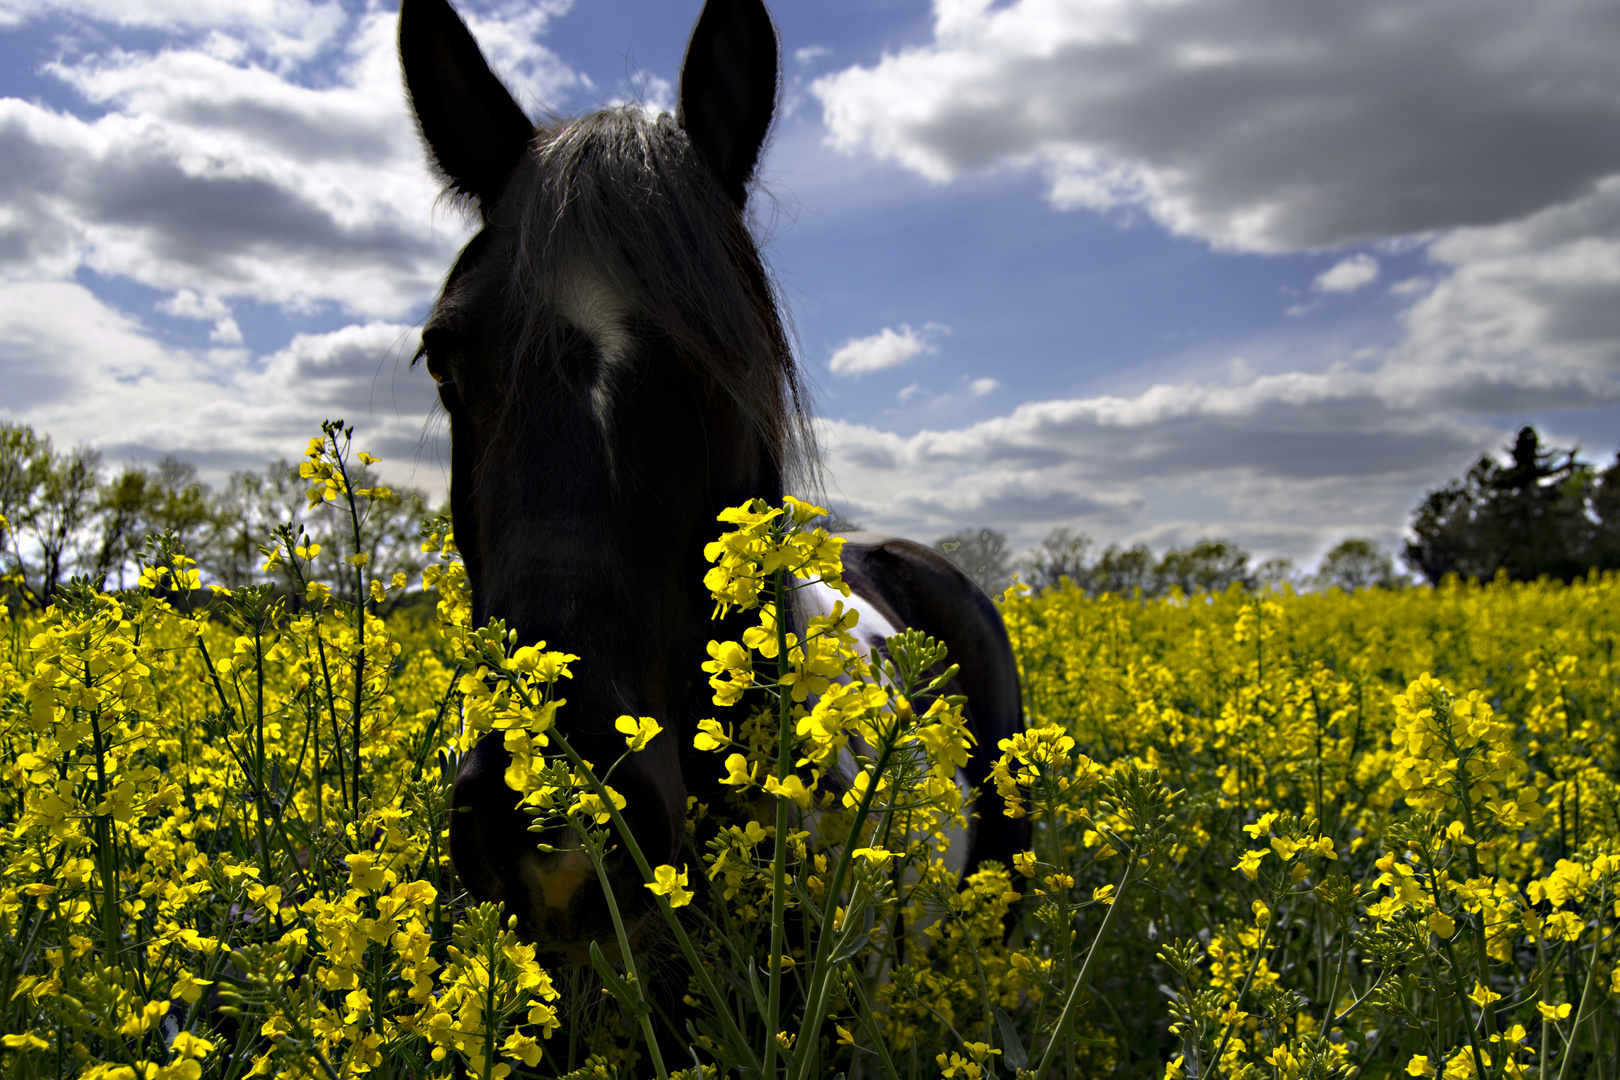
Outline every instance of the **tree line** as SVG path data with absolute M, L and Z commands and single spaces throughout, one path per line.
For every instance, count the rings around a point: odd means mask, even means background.
M 332 554 L 316 566 L 340 595 L 352 593 L 347 534 L 326 504 L 310 511 L 295 464 L 282 460 L 232 474 L 217 491 L 201 480 L 195 466 L 170 456 L 151 466 L 131 463 L 107 469 L 99 452 L 83 444 L 62 452 L 28 425 L 0 422 L 0 570 L 6 590 L 32 605 L 45 606 L 60 584 L 77 575 L 116 589 L 131 583 L 137 558 L 149 537 L 171 534 L 196 561 L 206 581 L 234 588 L 263 578 L 261 546 L 269 544 L 276 527 L 292 524 Z M 1411 536 L 1400 551 L 1403 564 L 1433 585 L 1450 575 L 1476 580 L 1554 578 L 1568 582 L 1593 570 L 1620 570 L 1620 454 L 1603 470 L 1578 458 L 1578 448 L 1545 448 L 1533 426 L 1521 428 L 1504 462 L 1485 454 L 1463 476 L 1429 492 L 1411 514 Z M 1350 536 L 1329 550 L 1314 573 L 1300 573 L 1290 560 L 1273 558 L 1254 564 L 1250 554 L 1228 539 L 1206 538 L 1156 554 L 1146 544 L 1098 546 L 1089 536 L 1062 526 L 1021 556 L 1008 550 L 1006 534 L 990 529 L 963 530 L 938 539 L 933 545 L 993 595 L 1017 578 L 1039 591 L 1068 580 L 1092 595 L 1220 592 L 1238 583 L 1249 589 L 1399 588 L 1411 581 L 1372 539 Z M 422 491 L 404 488 L 371 506 L 362 528 L 363 547 L 376 553 L 375 573 L 418 575 L 422 565 L 417 537 L 431 510 Z M 837 528 L 859 528 L 837 516 L 828 523 Z M 355 487 L 373 483 L 361 473 Z
M 133 585 L 137 560 L 150 537 L 171 535 L 196 562 L 205 582 L 236 588 L 263 579 L 261 546 L 269 545 L 278 526 L 290 525 L 324 548 L 314 570 L 342 596 L 353 595 L 355 571 L 343 557 L 351 553 L 347 521 L 339 522 L 330 504 L 310 510 L 296 465 L 284 460 L 271 461 L 262 470 L 235 471 L 217 490 L 202 480 L 195 465 L 167 456 L 153 466 L 131 463 L 108 469 L 97 450 L 81 445 L 65 451 L 55 448 L 50 437 L 22 424 L 0 422 L 0 547 L 0 568 L 7 592 L 31 606 L 44 607 L 63 583 L 77 576 L 113 589 Z M 361 549 L 373 552 L 372 575 L 385 577 L 402 572 L 414 577 L 421 571 L 420 530 L 430 511 L 423 492 L 408 488 L 366 503 Z M 375 486 L 362 469 L 353 480 L 355 488 Z
M 1005 534 L 989 529 L 962 531 L 938 539 L 933 546 L 993 595 L 1005 589 L 1015 578 L 1039 592 L 1067 581 L 1092 595 L 1111 594 L 1162 597 L 1176 590 L 1189 595 L 1201 592 L 1222 592 L 1236 584 L 1252 591 L 1289 585 L 1297 590 L 1318 589 L 1401 588 L 1410 582 L 1396 571 L 1393 558 L 1370 539 L 1353 537 L 1340 542 L 1325 555 L 1315 573 L 1302 575 L 1289 558 L 1272 558 L 1253 564 L 1251 554 L 1229 540 L 1208 537 L 1187 545 L 1174 546 L 1157 556 L 1147 544 L 1098 546 L 1092 538 L 1067 527 L 1054 528 L 1034 549 L 1014 558 L 1008 550 Z
M 1485 454 L 1463 476 L 1427 493 L 1412 513 L 1409 537 L 1400 553 L 1403 564 L 1433 586 L 1451 575 L 1485 582 L 1501 575 L 1518 582 L 1547 577 L 1568 582 L 1595 570 L 1620 570 L 1620 454 L 1603 470 L 1578 458 L 1578 448 L 1544 448 L 1536 429 L 1526 425 L 1507 449 L 1507 463 Z M 1269 559 L 1251 567 L 1251 555 L 1229 540 L 1207 538 L 1157 555 L 1145 544 L 1097 546 L 1091 538 L 1068 528 L 1056 528 L 1031 551 L 1014 558 L 1003 533 L 989 529 L 959 531 L 936 541 L 934 546 L 994 595 L 1015 578 L 1040 591 L 1066 579 L 1091 594 L 1162 596 L 1177 588 L 1185 593 L 1220 592 L 1237 583 L 1251 590 L 1289 585 L 1297 590 L 1396 588 L 1412 583 L 1375 541 L 1364 537 L 1347 537 L 1328 551 L 1314 573 L 1300 574 L 1288 559 Z

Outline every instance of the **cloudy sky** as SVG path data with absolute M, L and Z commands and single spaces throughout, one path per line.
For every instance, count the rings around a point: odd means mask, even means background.
M 960 527 L 995 526 L 1024 544 L 1063 524 L 1108 541 L 1183 542 L 1213 534 L 1308 565 L 1337 538 L 1366 534 L 1394 547 L 1415 501 L 1526 423 L 1600 461 L 1620 446 L 1620 7 L 1611 0 L 1339 0 L 777 0 L 785 63 L 783 104 L 754 209 L 815 386 L 832 499 L 855 520 L 927 539 Z M 110 462 L 179 453 L 213 476 L 297 453 L 323 417 L 346 417 L 401 481 L 442 491 L 446 452 L 426 375 L 406 369 L 427 304 L 467 229 L 428 178 L 399 90 L 392 7 L 309 0 L 0 0 L 0 416 L 101 448 Z M 461 6 L 492 60 L 529 110 L 570 112 L 627 100 L 667 107 L 698 0 L 477 0 Z

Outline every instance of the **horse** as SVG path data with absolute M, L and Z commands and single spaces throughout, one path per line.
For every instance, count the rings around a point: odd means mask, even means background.
M 711 637 L 740 637 L 741 623 L 711 622 L 703 553 L 722 509 L 758 496 L 779 505 L 788 485 L 812 482 L 816 461 L 805 396 L 775 289 L 744 217 L 751 184 L 777 106 L 778 35 L 761 0 L 707 0 L 684 55 L 677 114 L 651 117 L 635 107 L 606 109 L 573 119 L 532 123 L 488 65 L 472 35 L 447 0 L 402 0 L 398 40 L 406 90 L 430 163 L 479 228 L 457 257 L 423 327 L 420 353 L 449 421 L 451 521 L 471 587 L 475 625 L 499 618 L 518 638 L 579 655 L 557 724 L 586 760 L 614 761 L 625 747 L 613 720 L 624 714 L 656 717 L 668 732 L 623 762 L 614 778 L 631 832 L 651 865 L 679 862 L 689 797 L 717 790 L 715 758 L 692 748 L 697 720 L 717 714 L 700 667 Z M 978 789 L 967 867 L 1028 847 L 1028 824 L 1010 819 L 988 779 L 998 740 L 1024 728 L 1016 665 L 996 607 L 959 569 L 929 548 L 903 539 L 855 532 L 844 545 L 845 576 L 859 601 L 897 627 L 917 627 L 947 644 L 977 743 L 964 780 Z M 590 942 L 614 940 L 591 862 L 556 836 L 534 836 L 503 776 L 509 758 L 498 734 L 486 736 L 460 760 L 453 785 L 449 849 L 457 877 L 475 900 L 502 903 L 523 937 L 551 955 L 581 957 Z M 653 902 L 630 860 L 616 855 L 605 872 L 632 936 L 653 921 Z

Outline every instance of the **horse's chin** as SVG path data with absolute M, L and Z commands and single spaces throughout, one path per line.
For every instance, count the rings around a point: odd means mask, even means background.
M 574 850 L 548 853 L 530 852 L 516 860 L 515 879 L 509 879 L 506 897 L 506 913 L 516 916 L 516 931 L 521 939 L 536 946 L 537 952 L 570 965 L 590 964 L 589 948 L 593 941 L 610 962 L 622 961 L 622 953 L 614 923 L 593 864 L 584 852 Z M 608 876 L 614 884 L 619 913 L 632 953 L 639 953 L 656 935 L 657 913 L 650 899 L 621 866 Z

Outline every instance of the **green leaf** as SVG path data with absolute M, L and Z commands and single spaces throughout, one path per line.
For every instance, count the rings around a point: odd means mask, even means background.
M 1004 1060 L 1016 1070 L 1024 1070 L 1028 1068 L 1028 1057 L 1012 1019 L 1003 1008 L 996 1008 L 996 1019 L 1003 1041 Z

